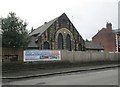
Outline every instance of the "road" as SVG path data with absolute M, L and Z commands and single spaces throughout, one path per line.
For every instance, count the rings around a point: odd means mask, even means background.
M 85 72 L 72 73 L 57 75 L 50 76 L 44 77 L 40 77 L 34 78 L 24 79 L 16 81 L 5 83 L 3 84 L 12 85 L 118 85 L 118 68 L 111 68 L 113 69 L 101 70 L 97 71 Z

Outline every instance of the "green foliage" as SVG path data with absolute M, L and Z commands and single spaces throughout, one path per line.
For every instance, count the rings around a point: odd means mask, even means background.
M 13 12 L 12 12 L 6 17 L 8 18 L 1 18 L 1 22 L 2 36 L 2 46 L 5 47 L 9 47 L 14 48 L 12 47 L 17 48 L 22 47 L 26 47 L 29 42 L 28 33 L 27 29 L 26 31 L 27 23 L 26 22 L 22 22 L 24 21 L 22 20 L 18 17 L 15 16 L 17 15 Z

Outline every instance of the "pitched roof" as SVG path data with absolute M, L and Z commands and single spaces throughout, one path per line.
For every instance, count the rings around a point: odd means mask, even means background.
M 58 18 L 58 17 L 48 22 L 46 22 L 41 26 L 31 32 L 29 35 L 30 36 L 37 34 L 39 35 L 37 36 L 39 36 L 52 25 Z
M 106 28 L 102 28 L 101 30 L 96 33 L 98 34 L 96 34 L 91 38 L 93 38 L 104 33 L 106 30 Z
M 85 47 L 88 49 L 101 50 L 105 49 L 99 44 L 98 44 L 91 42 L 85 42 Z
M 38 35 L 39 36 L 52 25 L 59 17 L 63 16 L 67 16 L 64 12 L 63 14 L 56 18 L 48 22 L 46 22 L 41 26 L 36 29 L 33 30 L 29 35 L 29 36 Z
M 38 47 L 36 43 L 35 43 L 37 39 L 37 37 L 31 37 L 31 40 L 29 44 L 28 43 L 28 47 Z

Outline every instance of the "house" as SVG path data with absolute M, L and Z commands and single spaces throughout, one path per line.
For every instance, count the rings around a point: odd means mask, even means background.
M 94 37 L 93 35 L 92 42 L 93 42 L 97 44 L 99 44 L 103 46 L 104 47 L 104 51 L 109 52 L 116 52 L 116 38 L 115 34 L 112 29 L 112 24 L 111 23 L 107 23 L 106 26 L 106 28 L 102 28 Z
M 46 22 L 42 25 L 36 29 L 35 29 L 28 35 L 31 37 L 31 41 L 29 45 L 28 44 L 28 48 L 31 48 L 43 50 L 62 50 L 77 51 L 81 51 L 85 50 L 85 43 L 82 37 L 74 26 L 65 13 L 62 14 L 62 15 L 48 22 Z

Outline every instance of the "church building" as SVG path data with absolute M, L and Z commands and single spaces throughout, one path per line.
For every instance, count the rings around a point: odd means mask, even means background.
M 41 26 L 36 29 L 33 29 L 29 35 L 31 37 L 31 41 L 28 46 L 28 48 L 34 49 L 47 50 L 62 50 L 77 51 L 84 51 L 85 49 L 85 43 L 82 37 L 71 22 L 65 13 L 62 14 L 62 15 L 48 22 L 46 22 Z

